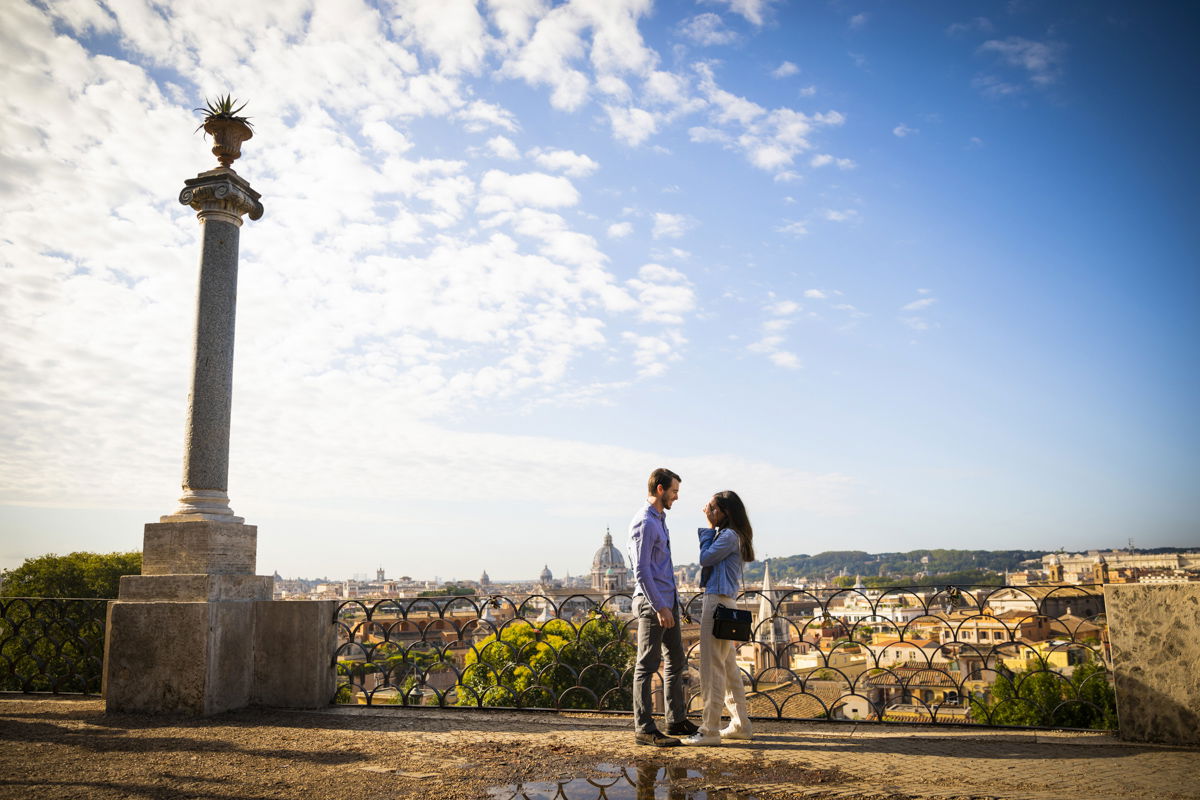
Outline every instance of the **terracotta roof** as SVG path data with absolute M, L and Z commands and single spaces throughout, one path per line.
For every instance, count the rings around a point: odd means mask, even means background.
M 935 667 L 931 668 L 919 667 L 898 667 L 875 674 L 867 676 L 865 681 L 867 685 L 876 686 L 893 686 L 902 685 L 908 687 L 916 686 L 929 687 L 936 686 L 941 687 L 958 688 L 958 681 L 941 669 Z

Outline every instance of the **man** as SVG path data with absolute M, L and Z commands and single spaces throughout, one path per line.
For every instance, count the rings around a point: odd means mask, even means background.
M 679 625 L 679 605 L 665 514 L 678 497 L 681 479 L 676 473 L 660 467 L 649 476 L 647 504 L 635 514 L 630 525 L 629 553 L 634 582 L 634 611 L 638 617 L 637 659 L 633 679 L 633 696 L 635 739 L 638 744 L 663 747 L 680 745 L 679 736 L 690 736 L 699 729 L 686 718 L 682 681 L 686 666 Z M 666 662 L 664 672 L 664 691 L 666 710 L 667 736 L 656 727 L 652 712 L 652 677 L 658 669 L 665 653 Z

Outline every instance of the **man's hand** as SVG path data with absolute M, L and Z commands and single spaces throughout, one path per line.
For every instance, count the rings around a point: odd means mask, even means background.
M 674 617 L 672 611 L 667 608 L 661 608 L 657 612 L 659 623 L 662 628 L 667 629 L 674 627 L 675 623 Z

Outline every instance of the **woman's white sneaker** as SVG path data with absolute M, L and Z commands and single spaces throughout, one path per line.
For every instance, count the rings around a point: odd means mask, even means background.
M 721 739 L 719 736 L 705 735 L 701 733 L 683 738 L 680 741 L 683 746 L 717 746 L 721 744 Z

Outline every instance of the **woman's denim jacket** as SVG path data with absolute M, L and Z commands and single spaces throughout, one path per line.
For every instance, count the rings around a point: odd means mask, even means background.
M 736 597 L 740 590 L 743 563 L 741 557 L 740 538 L 734 529 L 725 528 L 718 531 L 711 528 L 700 528 L 698 532 L 700 545 L 701 585 L 707 593 L 732 596 Z

